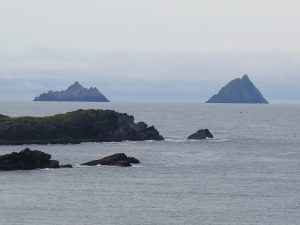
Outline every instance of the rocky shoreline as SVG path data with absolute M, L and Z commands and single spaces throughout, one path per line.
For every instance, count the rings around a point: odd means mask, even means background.
M 12 145 L 35 144 L 78 144 L 84 142 L 108 142 L 133 141 L 154 140 L 159 141 L 164 139 L 156 129 L 154 126 L 149 126 L 143 122 L 135 122 L 134 117 L 125 113 L 121 113 L 111 110 L 91 110 L 79 110 L 62 114 L 58 114 L 53 116 L 39 117 L 9 117 L 4 115 L 0 115 L 0 145 Z

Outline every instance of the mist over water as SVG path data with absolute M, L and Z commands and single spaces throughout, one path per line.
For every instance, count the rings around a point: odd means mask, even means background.
M 85 143 L 78 145 L 0 146 L 0 154 L 20 150 L 25 147 L 29 147 L 47 152 L 63 163 L 72 163 L 76 167 L 71 169 L 0 172 L 0 224 L 13 225 L 38 225 L 42 224 L 57 225 L 155 225 L 159 224 L 166 225 L 181 224 L 196 225 L 200 224 L 223 225 L 251 225 L 255 224 L 296 225 L 300 220 L 299 212 L 300 206 L 300 151 L 300 105 L 293 104 L 255 105 L 237 105 L 181 103 L 122 103 L 118 104 L 106 103 L 46 103 L 40 102 L 14 103 L 1 103 L 0 113 L 13 116 L 32 115 L 36 116 L 49 115 L 84 108 L 108 108 L 134 115 L 137 121 L 144 121 L 156 127 L 167 140 L 162 142 Z M 131 168 L 105 167 L 80 167 L 80 163 L 116 152 L 122 152 L 137 157 L 142 163 Z M 186 136 L 201 128 L 210 128 L 216 139 L 200 141 L 187 141 Z
M 298 91 L 299 87 L 299 68 L 300 54 L 280 51 L 251 52 L 247 51 L 237 52 L 232 51 L 224 52 L 182 51 L 166 52 L 151 52 L 147 51 L 137 52 L 115 52 L 111 53 L 88 51 L 64 51 L 60 49 L 49 49 L 59 56 L 50 59 L 42 54 L 32 59 L 28 55 L 6 62 L 6 57 L 0 58 L 0 101 L 27 101 L 48 90 L 63 90 L 76 81 L 87 87 L 95 86 L 106 96 L 114 102 L 130 102 L 134 101 L 145 102 L 155 102 L 159 101 L 170 102 L 204 102 L 219 91 L 221 87 L 231 80 L 247 73 L 255 85 L 270 102 L 281 101 L 299 101 L 300 95 Z M 43 63 L 35 61 L 40 59 Z M 7 68 L 10 63 L 14 64 Z

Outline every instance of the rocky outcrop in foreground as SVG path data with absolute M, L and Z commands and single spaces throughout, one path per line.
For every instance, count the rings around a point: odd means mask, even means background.
M 201 139 L 212 138 L 214 137 L 212 133 L 207 129 L 201 129 L 199 130 L 195 133 L 189 136 L 188 139 L 201 140 Z
M 51 159 L 51 155 L 37 150 L 32 150 L 27 148 L 19 152 L 13 152 L 9 154 L 1 155 L 0 158 L 0 171 L 27 170 L 40 169 L 51 168 L 55 169 L 62 168 L 72 168 L 72 165 L 68 164 L 64 165 L 60 165 L 59 161 Z M 141 162 L 133 157 L 129 157 L 123 153 L 117 153 L 112 155 L 96 160 L 84 163 L 81 165 L 90 166 L 103 165 L 112 166 L 129 167 L 133 164 L 137 164 Z
M 81 164 L 82 165 L 89 166 L 104 165 L 111 166 L 130 167 L 132 163 L 133 164 L 136 164 L 141 162 L 137 159 L 133 157 L 129 157 L 123 153 L 118 153 L 105 157 L 104 158 L 92 161 Z
M 68 167 L 69 168 L 73 166 L 69 165 L 60 165 L 58 161 L 56 160 L 51 160 L 51 155 L 37 150 L 31 150 L 27 148 L 17 153 L 18 152 L 15 152 L 0 156 L 0 170 L 10 171 L 11 170 L 31 170 L 35 169 L 54 168 L 64 168 Z
M 207 102 L 208 103 L 252 103 L 267 104 L 268 102 L 263 96 L 261 93 L 255 86 L 251 81 L 247 75 L 245 75 L 241 78 L 238 78 L 231 81 L 219 91 L 219 93 L 210 98 Z
M 59 144 L 89 142 L 102 142 L 123 141 L 128 140 L 132 141 L 153 140 L 162 140 L 164 139 L 153 126 L 149 126 L 143 122 L 136 123 L 133 116 L 128 115 L 124 113 L 120 113 L 110 110 L 79 110 L 75 111 L 46 117 L 18 117 L 14 118 L 1 115 L 0 118 L 0 145 L 33 144 Z
M 39 96 L 34 98 L 34 101 L 76 101 L 83 102 L 81 101 L 88 102 L 109 102 L 109 101 L 98 89 L 94 87 L 89 88 L 85 88 L 78 82 L 76 82 L 70 86 L 65 90 L 61 91 L 49 91 L 40 95 Z

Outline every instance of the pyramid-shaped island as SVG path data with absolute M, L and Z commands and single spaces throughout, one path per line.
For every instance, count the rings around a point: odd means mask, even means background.
M 34 98 L 34 101 L 69 101 L 76 102 L 74 101 L 83 102 L 109 102 L 109 101 L 98 89 L 94 87 L 88 88 L 83 87 L 79 82 L 76 82 L 70 86 L 65 90 L 61 91 L 49 91 L 40 95 L 39 96 Z
M 261 93 L 255 86 L 249 78 L 248 75 L 244 75 L 242 78 L 238 78 L 231 81 L 219 91 L 219 93 L 210 98 L 206 103 L 242 103 L 263 104 L 268 104 L 268 102 L 263 96 Z

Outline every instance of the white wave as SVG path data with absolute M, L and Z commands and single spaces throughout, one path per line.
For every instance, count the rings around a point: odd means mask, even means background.
M 140 168 L 144 167 L 144 166 L 136 164 L 132 164 L 132 167 L 135 168 Z
M 210 139 L 205 139 L 212 142 L 214 142 L 221 143 L 230 141 L 230 139 L 222 138 L 214 138 Z
M 221 143 L 230 141 L 230 139 L 220 138 L 212 138 L 196 140 L 197 139 L 187 139 L 171 138 L 166 138 L 165 141 L 170 142 L 184 143 L 185 142 L 210 142 Z
M 187 139 L 173 138 L 167 137 L 169 138 L 165 138 L 165 141 L 170 142 L 176 142 L 180 143 L 183 142 L 187 142 L 188 140 Z

